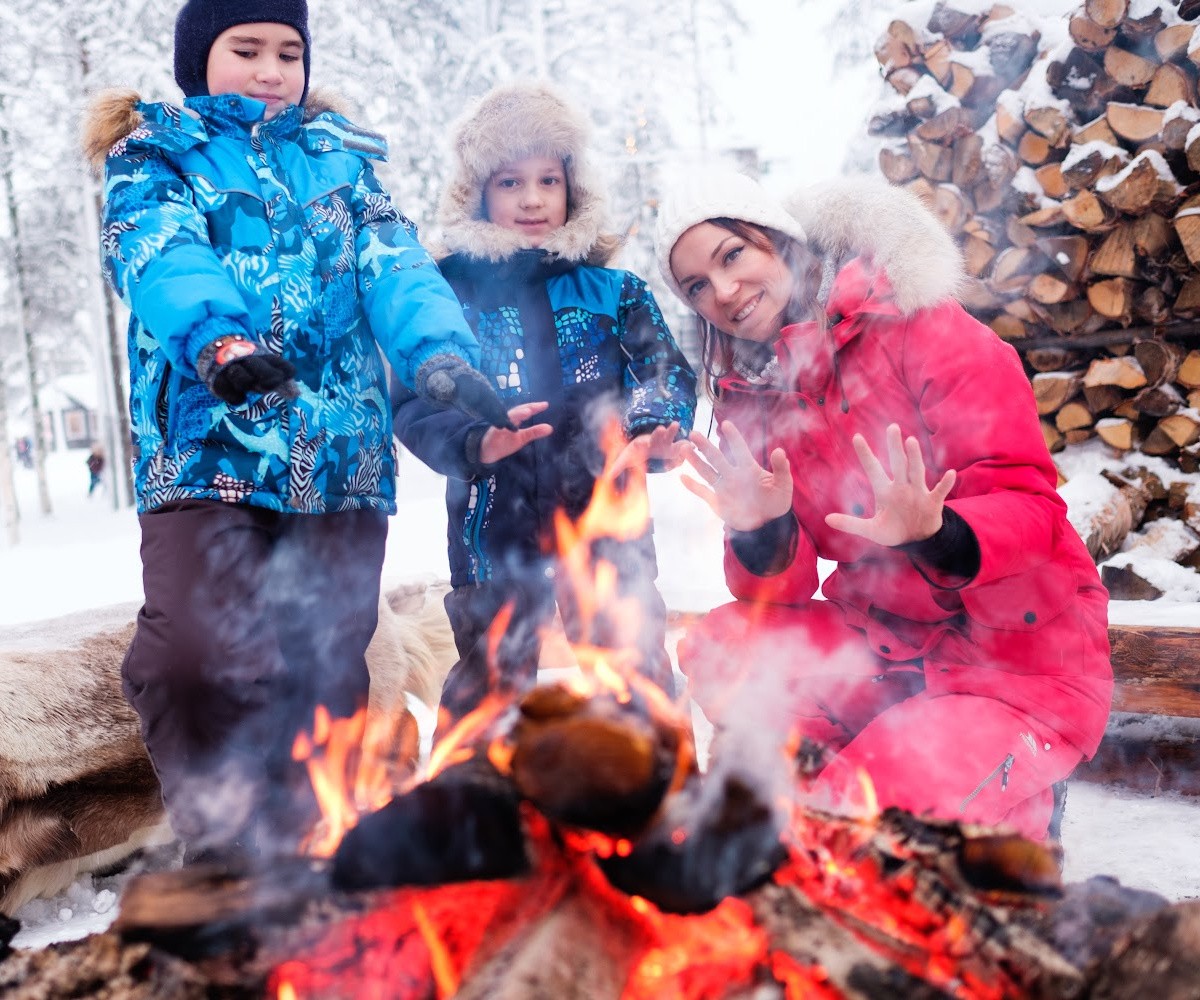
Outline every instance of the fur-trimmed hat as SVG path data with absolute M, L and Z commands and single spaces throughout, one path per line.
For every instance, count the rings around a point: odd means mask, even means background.
M 773 229 L 802 242 L 836 268 L 853 256 L 864 256 L 888 276 L 898 308 L 906 315 L 955 295 L 964 281 L 960 249 L 944 226 L 913 192 L 892 186 L 881 179 L 865 177 L 829 181 L 796 191 L 780 200 L 773 197 L 753 180 L 726 167 L 694 172 L 670 187 L 660 206 L 656 228 L 656 258 L 665 283 L 690 306 L 670 271 L 670 254 L 678 240 L 690 227 L 713 218 L 731 218 Z
M 223 32 L 236 25 L 254 23 L 276 23 L 288 25 L 300 34 L 304 43 L 303 60 L 305 87 L 299 103 L 303 104 L 307 94 L 309 82 L 311 41 L 308 26 L 308 9 L 306 0 L 187 0 L 177 16 L 175 27 L 174 70 L 175 79 L 186 97 L 208 95 L 207 74 L 208 56 L 213 43 Z
M 602 233 L 606 214 L 604 187 L 588 163 L 587 150 L 591 129 L 588 120 L 554 87 L 542 81 L 521 81 L 498 85 L 479 100 L 452 128 L 452 147 L 456 170 L 440 201 L 441 250 L 498 262 L 531 245 L 524 234 L 503 228 L 487 220 L 484 207 L 484 192 L 487 181 L 498 169 L 515 161 L 538 155 L 562 160 L 567 185 L 567 222 L 543 241 L 540 247 L 567 260 L 604 264 L 620 244 L 619 237 Z
M 692 171 L 672 185 L 660 202 L 656 224 L 655 246 L 657 262 L 664 281 L 686 305 L 687 298 L 671 272 L 670 255 L 680 237 L 694 225 L 717 218 L 729 218 L 776 230 L 802 243 L 806 243 L 806 234 L 799 221 L 760 185 L 749 177 L 731 168 L 712 166 Z

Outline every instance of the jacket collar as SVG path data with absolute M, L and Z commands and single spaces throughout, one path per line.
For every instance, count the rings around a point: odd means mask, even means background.
M 858 336 L 868 324 L 868 318 L 874 316 L 900 318 L 903 314 L 896 302 L 895 295 L 886 275 L 873 267 L 863 258 L 855 258 L 837 272 L 824 307 L 824 322 L 804 321 L 782 328 L 776 348 L 783 370 L 793 373 L 794 383 L 806 391 L 818 392 L 824 389 L 835 372 L 836 365 L 835 354 Z
M 214 134 L 247 134 L 254 125 L 262 123 L 268 136 L 289 137 L 300 131 L 299 141 L 311 152 L 343 150 L 374 159 L 386 159 L 386 140 L 378 134 L 355 126 L 347 118 L 344 103 L 334 94 L 324 90 L 311 90 L 305 108 L 290 107 L 265 124 L 261 122 L 265 104 L 235 95 L 204 96 L 187 99 L 186 107 L 166 102 L 143 102 L 135 90 L 109 89 L 96 94 L 85 111 L 81 138 L 83 149 L 96 174 L 101 175 L 108 152 L 119 146 L 123 149 L 156 148 L 179 154 L 210 139 Z
M 241 134 L 254 129 L 259 136 L 267 136 L 281 140 L 294 138 L 302 122 L 303 110 L 298 104 L 289 106 L 269 120 L 262 119 L 266 109 L 266 103 L 254 99 L 234 94 L 186 98 L 184 102 L 185 109 L 199 116 L 206 125 L 209 135 L 220 134 Z
M 514 252 L 503 260 L 493 261 L 476 257 L 466 252 L 454 253 L 439 261 L 439 268 L 448 277 L 464 277 L 476 280 L 528 283 L 544 280 L 557 274 L 564 273 L 579 266 L 578 262 L 567 260 L 544 249 L 521 249 Z

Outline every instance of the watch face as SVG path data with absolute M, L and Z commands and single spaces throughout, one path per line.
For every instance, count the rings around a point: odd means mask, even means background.
M 217 351 L 214 357 L 215 364 L 221 365 L 237 358 L 247 356 L 256 352 L 256 347 L 253 342 L 245 340 L 233 340 L 221 346 Z

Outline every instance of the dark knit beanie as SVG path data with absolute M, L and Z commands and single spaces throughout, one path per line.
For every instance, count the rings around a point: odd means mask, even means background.
M 174 69 L 175 79 L 186 97 L 208 95 L 207 76 L 208 55 L 214 41 L 225 31 L 235 25 L 253 23 L 279 23 L 295 28 L 304 41 L 303 62 L 305 81 L 301 104 L 308 93 L 311 43 L 308 26 L 307 0 L 187 0 L 177 17 L 175 28 Z

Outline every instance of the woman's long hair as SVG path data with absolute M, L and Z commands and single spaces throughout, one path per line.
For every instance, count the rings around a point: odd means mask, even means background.
M 706 221 L 734 234 L 761 250 L 778 256 L 793 276 L 792 295 L 784 315 L 784 325 L 822 314 L 817 306 L 816 291 L 817 283 L 810 278 L 815 258 L 805 245 L 777 230 L 726 217 L 717 217 Z M 702 366 L 706 375 L 705 388 L 711 398 L 718 398 L 718 381 L 732 370 L 735 356 L 739 353 L 738 339 L 721 331 L 697 314 Z M 746 347 L 739 349 L 745 355 Z M 763 345 L 764 352 L 770 349 Z

